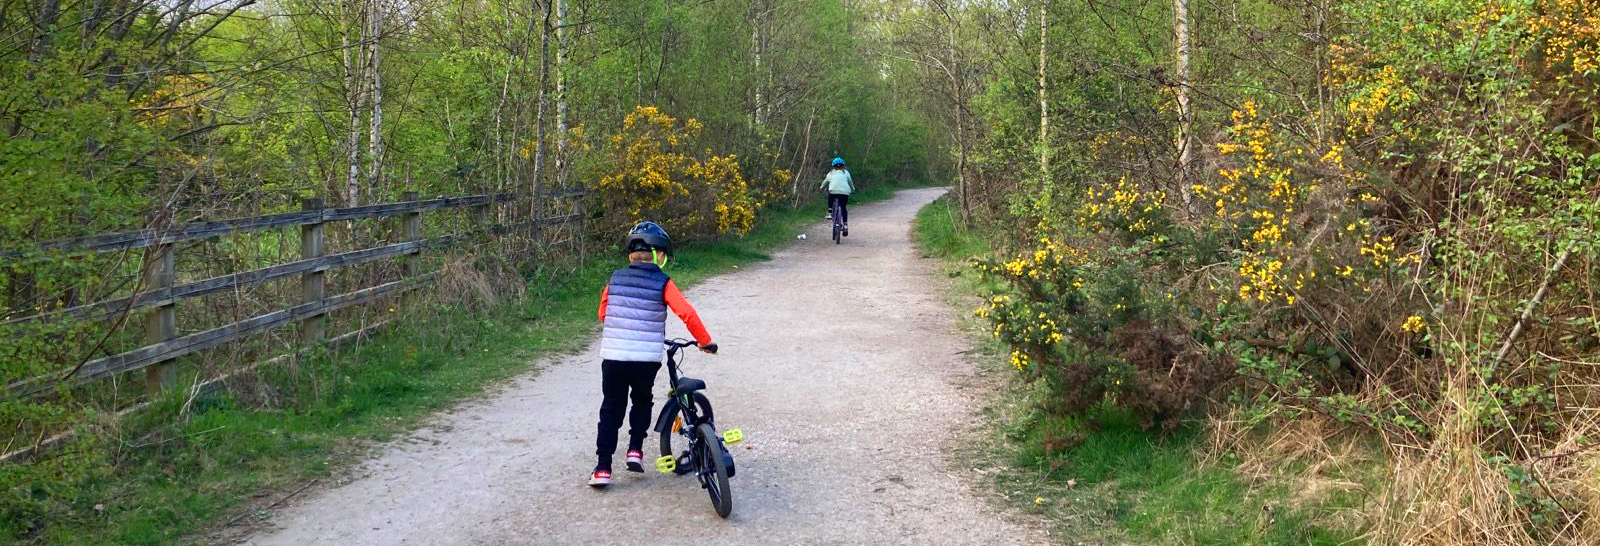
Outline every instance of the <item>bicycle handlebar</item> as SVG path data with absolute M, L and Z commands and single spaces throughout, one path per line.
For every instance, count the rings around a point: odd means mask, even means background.
M 664 340 L 664 344 L 674 350 L 689 347 L 701 347 L 697 341 L 676 339 Z M 717 344 L 714 343 L 704 346 L 705 351 L 712 354 L 716 354 L 718 350 Z

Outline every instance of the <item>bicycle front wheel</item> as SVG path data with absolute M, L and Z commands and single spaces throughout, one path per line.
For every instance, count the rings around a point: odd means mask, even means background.
M 702 467 L 701 480 L 707 491 L 718 517 L 727 518 L 732 508 L 732 495 L 728 480 L 728 471 L 726 467 L 726 455 L 715 431 L 711 425 L 703 424 L 697 429 L 701 453 L 694 454 L 702 466 L 707 460 L 711 463 L 709 469 Z

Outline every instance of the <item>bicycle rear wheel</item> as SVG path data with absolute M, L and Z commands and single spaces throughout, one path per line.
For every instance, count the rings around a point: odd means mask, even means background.
M 833 225 L 832 236 L 833 240 L 836 244 L 840 244 L 841 240 L 841 234 L 843 227 L 842 211 L 840 206 L 836 202 L 831 204 L 831 209 L 833 220 Z
M 704 467 L 699 474 L 702 482 L 707 491 L 718 517 L 727 518 L 732 508 L 732 494 L 728 481 L 728 472 L 726 466 L 725 454 L 715 430 L 708 424 L 703 424 L 696 430 L 699 437 L 700 451 L 695 456 L 702 465 L 708 460 L 712 463 L 708 472 Z

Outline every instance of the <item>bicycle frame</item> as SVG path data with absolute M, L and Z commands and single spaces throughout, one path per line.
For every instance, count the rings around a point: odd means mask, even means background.
M 678 411 L 682 411 L 684 417 L 682 430 L 692 430 L 700 424 L 711 421 L 712 415 L 701 416 L 691 394 L 678 392 L 676 386 L 680 378 L 677 353 L 684 347 L 669 346 L 666 361 L 669 377 L 669 395 L 658 416 L 657 422 L 653 428 L 658 434 L 673 434 L 672 424 L 667 417 Z

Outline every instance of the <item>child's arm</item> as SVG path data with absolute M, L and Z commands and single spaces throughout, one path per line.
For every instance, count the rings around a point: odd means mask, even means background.
M 711 338 L 694 308 L 690 305 L 672 280 L 668 280 L 663 295 L 668 306 L 684 323 L 691 334 L 703 349 L 713 344 Z
M 606 309 L 608 304 L 609 284 L 603 288 L 599 303 L 598 314 L 598 318 L 600 322 L 604 322 L 606 317 Z

